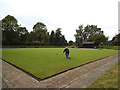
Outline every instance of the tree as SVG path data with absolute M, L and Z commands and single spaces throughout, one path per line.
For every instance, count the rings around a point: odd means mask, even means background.
M 74 35 L 76 39 L 76 43 L 78 46 L 82 43 L 84 38 L 83 39 L 84 33 L 83 25 L 81 25 L 77 28 L 79 29 L 76 29 L 76 34 Z
M 28 44 L 49 44 L 50 42 L 50 45 L 66 45 L 67 42 L 64 35 L 61 34 L 61 28 L 57 28 L 56 32 L 52 31 L 50 36 L 49 37 L 49 32 L 47 32 L 47 28 L 45 24 L 41 22 L 37 22 L 33 27 L 33 31 L 32 31 L 29 33 L 27 29 L 25 28 L 27 27 L 20 27 L 22 26 L 18 25 L 18 23 L 17 19 L 12 16 L 8 15 L 6 17 L 2 19 L 2 41 L 4 45 L 7 44 L 11 45 L 15 44 L 13 45 Z
M 120 46 L 120 33 L 119 33 L 117 38 L 118 40 L 118 46 Z
M 52 29 L 50 36 L 49 40 L 50 39 L 49 41 L 50 45 L 54 45 L 55 43 L 54 44 L 55 40 L 55 34 L 53 30 Z
M 28 34 L 28 40 L 29 44 L 33 44 L 34 41 L 37 40 L 35 33 L 32 31 Z
M 67 41 L 64 36 L 63 34 L 60 40 L 60 45 L 65 46 L 63 45 L 67 45 Z
M 26 44 L 24 43 L 28 42 L 28 35 L 29 33 L 27 29 L 25 28 L 27 27 L 20 27 L 18 28 L 19 38 L 20 44 Z
M 46 32 L 45 35 L 44 44 L 49 45 L 49 32 Z
M 16 23 L 18 23 L 17 19 L 12 16 L 8 15 L 6 17 L 2 19 L 2 32 L 3 36 L 2 39 L 3 37 L 3 42 L 7 43 L 5 42 L 9 43 L 7 44 L 13 43 L 18 41 L 19 34 L 17 32 L 18 28 L 18 24 Z
M 74 43 L 71 39 L 69 42 L 70 47 L 72 45 L 74 45 Z
M 41 22 L 37 22 L 33 27 L 33 32 L 34 32 L 36 36 L 35 39 L 39 42 L 41 43 L 39 44 L 45 44 L 46 42 L 46 40 L 48 40 L 49 33 L 47 31 L 46 25 L 45 24 Z
M 56 32 L 55 33 L 55 43 L 54 41 L 55 45 L 60 45 L 60 39 L 62 36 L 61 32 L 61 28 L 57 28 Z
M 112 40 L 111 41 L 114 46 L 120 46 L 120 33 L 116 35 L 112 38 Z
M 76 34 L 74 35 L 76 39 L 76 43 L 78 46 L 82 44 L 82 42 L 87 41 L 87 39 L 91 36 L 95 34 L 103 34 L 103 30 L 102 32 L 101 28 L 98 28 L 97 25 L 88 25 L 85 27 L 82 26 L 84 25 L 80 25 L 76 31 Z
M 98 28 L 97 25 L 88 25 L 84 28 L 84 32 L 86 33 L 86 39 L 95 34 L 103 34 L 103 30 L 102 32 L 101 28 Z
M 95 35 L 91 35 L 88 39 L 88 41 L 92 41 L 95 42 L 96 47 L 97 46 L 101 44 L 103 44 L 108 41 L 108 38 L 104 36 L 106 35 L 101 34 L 93 34 Z
M 66 45 L 67 42 L 64 36 L 64 35 L 61 34 L 61 28 L 57 28 L 56 32 L 55 33 L 54 45 L 60 46 L 65 45 Z

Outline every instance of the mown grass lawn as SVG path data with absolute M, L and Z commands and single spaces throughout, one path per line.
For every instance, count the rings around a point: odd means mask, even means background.
M 116 54 L 119 52 L 115 50 L 106 50 L 88 49 L 70 49 L 70 54 L 71 60 L 67 59 L 63 53 L 64 48 L 23 48 L 21 49 L 3 49 L 2 52 L 2 59 L 3 59 L 29 72 L 37 77 L 41 79 L 43 79 L 47 77 L 51 76 L 55 74 L 66 70 L 86 63 L 89 62 L 112 55 Z
M 118 88 L 118 83 L 119 85 L 118 80 L 118 74 L 119 76 L 118 71 L 118 67 L 120 64 L 120 62 L 117 64 L 105 73 L 99 78 L 91 84 L 88 88 Z M 120 68 L 119 67 L 119 69 L 120 69 Z

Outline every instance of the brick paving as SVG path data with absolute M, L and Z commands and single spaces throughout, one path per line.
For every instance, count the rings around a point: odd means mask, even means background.
M 29 75 L 20 70 L 9 64 L 3 61 L 2 62 L 2 70 L 3 88 L 7 88 L 5 87 L 12 88 L 85 88 L 89 85 L 96 79 L 101 75 L 107 70 L 117 63 L 118 61 L 118 55 L 114 55 L 103 59 L 87 64 L 74 69 L 68 71 L 55 76 L 41 81 L 38 81 Z M 90 76 L 91 74 L 91 76 L 96 75 L 96 78 L 92 78 L 89 80 L 90 79 L 85 77 Z M 96 73 L 98 70 L 100 73 L 97 77 Z M 92 81 L 88 83 L 83 83 L 85 82 L 89 82 L 87 81 Z M 104 67 L 108 67 L 107 69 Z

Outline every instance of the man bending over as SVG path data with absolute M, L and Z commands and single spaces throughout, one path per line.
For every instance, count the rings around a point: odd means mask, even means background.
M 68 47 L 66 47 L 63 52 L 64 53 L 65 51 L 66 58 L 69 58 L 70 59 L 69 55 L 69 51 Z

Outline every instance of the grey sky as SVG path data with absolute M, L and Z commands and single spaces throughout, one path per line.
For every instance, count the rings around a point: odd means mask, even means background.
M 96 25 L 103 30 L 105 35 L 110 37 L 108 38 L 111 39 L 112 39 L 113 36 L 118 33 L 118 1 L 120 0 L 0 0 L 0 20 L 4 18 L 4 17 L 8 15 L 12 15 L 17 19 L 19 24 L 21 24 L 21 26 L 25 26 L 29 31 L 31 31 L 33 26 L 34 25 L 38 22 L 42 22 L 45 24 L 46 24 L 48 31 L 51 32 L 51 30 L 55 30 L 59 27 L 60 28 L 62 28 L 62 33 L 68 41 L 71 40 L 75 41 L 75 39 L 74 35 L 76 32 L 75 30 L 77 29 L 79 25 L 83 24 L 85 27 L 87 24 L 92 25 Z

